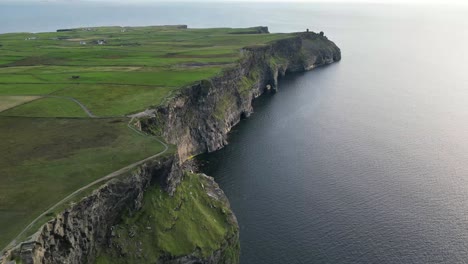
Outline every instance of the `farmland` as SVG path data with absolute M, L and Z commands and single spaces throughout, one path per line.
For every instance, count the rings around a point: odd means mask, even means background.
M 241 29 L 220 28 L 212 29 L 188 29 L 177 26 L 148 27 L 114 27 L 82 28 L 50 33 L 12 33 L 0 35 L 0 149 L 0 249 L 7 245 L 23 228 L 44 211 L 77 189 L 123 167 L 163 151 L 165 146 L 153 136 L 139 134 L 128 128 L 130 114 L 163 104 L 184 87 L 198 81 L 215 76 L 238 61 L 241 47 L 252 45 L 262 45 L 271 41 L 290 36 L 286 34 L 259 34 L 259 28 Z

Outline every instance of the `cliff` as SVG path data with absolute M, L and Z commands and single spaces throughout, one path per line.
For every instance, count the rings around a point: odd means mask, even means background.
M 124 214 L 118 224 L 113 227 L 113 232 L 106 246 L 98 256 L 97 263 L 110 263 L 114 264 L 137 263 L 238 263 L 239 253 L 239 233 L 237 221 L 230 208 L 228 200 L 222 191 L 212 178 L 205 175 L 185 172 L 180 183 L 172 197 L 158 185 L 150 187 L 146 191 L 141 210 L 135 213 Z
M 266 45 L 247 47 L 241 50 L 241 59 L 237 65 L 226 70 L 221 74 L 208 80 L 203 80 L 184 89 L 166 105 L 145 112 L 148 117 L 140 119 L 138 126 L 145 131 L 162 135 L 167 141 L 178 146 L 178 155 L 182 161 L 194 155 L 202 153 L 215 151 L 226 145 L 228 132 L 243 118 L 249 116 L 252 112 L 252 101 L 257 97 L 266 92 L 275 92 L 278 88 L 278 79 L 288 73 L 306 71 L 341 60 L 341 50 L 324 35 L 311 32 L 298 33 L 292 37 L 276 41 Z M 172 193 L 179 179 L 168 178 L 168 191 Z
M 167 177 L 175 163 L 175 157 L 166 157 L 155 161 L 148 162 L 136 168 L 133 172 L 118 179 L 113 180 L 105 184 L 88 196 L 59 214 L 53 219 L 47 223 L 30 239 L 8 253 L 2 263 L 7 263 L 8 259 L 18 260 L 22 263 L 92 263 L 98 250 L 105 242 L 113 224 L 123 212 L 132 212 L 140 210 L 144 192 L 152 182 L 161 177 Z
M 109 182 L 44 225 L 32 239 L 13 250 L 4 259 L 4 264 L 10 259 L 20 260 L 24 263 L 93 263 L 96 259 L 101 263 L 110 263 L 123 258 L 138 262 L 181 263 L 238 263 L 238 227 L 225 196 L 211 178 L 201 175 L 193 176 L 183 173 L 182 163 L 192 156 L 200 153 L 216 151 L 226 145 L 228 132 L 244 117 L 248 117 L 252 112 L 252 100 L 266 92 L 275 92 L 278 88 L 278 79 L 288 73 L 305 71 L 340 60 L 340 49 L 323 35 L 311 33 L 298 33 L 291 37 L 263 45 L 248 47 L 241 50 L 241 58 L 237 64 L 208 80 L 204 80 L 183 89 L 164 105 L 144 112 L 135 125 L 145 132 L 162 135 L 169 143 L 177 145 L 177 156 L 168 157 L 142 165 L 131 174 Z M 193 215 L 214 217 L 219 221 L 210 225 L 195 225 L 204 221 L 193 219 Z M 193 212 L 181 210 L 187 201 L 195 202 L 203 209 Z M 207 242 L 203 234 L 217 229 Z M 177 240 L 178 235 L 190 242 L 180 247 L 181 240 Z M 164 228 L 165 222 L 174 224 Z M 135 234 L 143 234 L 133 241 Z M 175 229 L 179 232 L 169 236 Z M 192 192 L 198 191 L 195 199 Z M 160 240 L 154 243 L 153 236 Z M 194 227 L 195 233 L 189 233 Z

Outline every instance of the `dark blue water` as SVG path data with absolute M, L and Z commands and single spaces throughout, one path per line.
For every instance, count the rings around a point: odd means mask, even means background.
M 44 31 L 73 26 L 116 25 L 184 24 L 195 27 L 268 25 L 272 31 L 322 30 L 342 48 L 344 58 L 340 63 L 283 79 L 280 83 L 280 92 L 273 96 L 266 96 L 255 102 L 255 114 L 235 128 L 230 137 L 230 146 L 205 158 L 208 164 L 203 171 L 214 176 L 228 195 L 241 227 L 242 264 L 304 263 L 468 263 L 468 64 L 468 9 L 445 6 L 413 6 L 346 4 L 157 4 L 150 6 L 58 3 L 24 4 L 4 4 L 0 6 L 0 32 L 19 31 Z
M 281 82 L 279 94 L 260 99 L 256 104 L 254 115 L 237 127 L 230 137 L 230 146 L 205 158 L 210 163 L 203 171 L 215 177 L 229 197 L 241 227 L 242 263 L 452 263 L 468 263 L 468 66 L 468 37 L 465 19 L 457 16 L 459 11 L 425 9 L 368 7 L 360 10 L 349 8 L 347 13 L 335 6 L 327 10 L 312 11 L 302 18 L 305 24 L 324 24 L 324 30 L 343 50 L 343 59 L 340 63 L 308 73 L 289 77 Z M 296 21 L 297 17 L 290 15 L 291 21 Z

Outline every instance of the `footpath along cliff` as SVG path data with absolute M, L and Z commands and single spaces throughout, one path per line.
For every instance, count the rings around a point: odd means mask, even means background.
M 275 92 L 278 88 L 278 79 L 288 73 L 306 71 L 341 60 L 340 49 L 322 33 L 304 32 L 265 45 L 246 47 L 241 50 L 241 57 L 236 65 L 225 70 L 219 75 L 184 88 L 164 105 L 146 111 L 134 119 L 134 125 L 144 132 L 162 136 L 167 142 L 176 146 L 176 154 L 165 156 L 141 165 L 128 174 L 110 181 L 45 224 L 29 241 L 23 242 L 3 256 L 2 263 L 96 263 L 239 263 L 239 230 L 237 222 L 229 207 L 229 202 L 222 191 L 212 178 L 202 174 L 191 173 L 186 161 L 196 154 L 215 151 L 226 145 L 228 133 L 242 118 L 247 117 L 252 113 L 252 100 L 266 92 Z

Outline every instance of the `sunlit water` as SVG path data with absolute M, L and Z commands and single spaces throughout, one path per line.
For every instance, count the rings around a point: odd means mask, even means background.
M 242 263 L 459 263 L 468 263 L 468 11 L 464 8 L 366 5 L 312 4 L 307 5 L 265 4 L 224 5 L 206 4 L 167 4 L 148 7 L 59 4 L 39 4 L 30 9 L 25 5 L 0 4 L 0 32 L 19 31 L 44 31 L 73 26 L 115 25 L 184 24 L 195 27 L 268 25 L 272 31 L 322 30 L 342 48 L 343 60 L 339 63 L 307 73 L 290 76 L 281 81 L 279 93 L 259 99 L 255 104 L 255 113 L 236 127 L 230 136 L 230 145 L 218 152 L 204 157 L 207 166 L 202 170 L 214 176 L 228 195 L 241 227 Z

